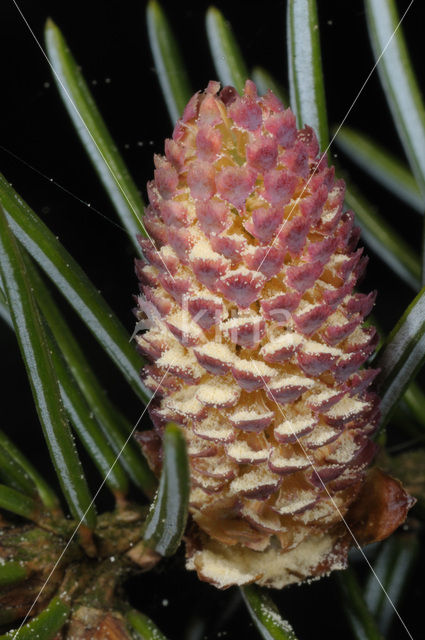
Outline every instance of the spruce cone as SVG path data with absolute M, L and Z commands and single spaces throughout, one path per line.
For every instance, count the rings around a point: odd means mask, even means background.
M 136 339 L 140 349 L 153 363 L 144 369 L 144 382 L 160 397 L 150 412 L 156 429 L 138 436 L 154 471 L 161 471 L 161 435 L 164 423 L 173 420 L 182 426 L 188 443 L 192 477 L 191 514 L 197 526 L 188 543 L 188 566 L 219 587 L 255 581 L 277 587 L 343 567 L 352 539 L 341 519 L 350 520 L 350 507 L 356 506 L 356 521 L 368 526 L 368 541 L 384 537 L 404 519 L 411 502 L 399 483 L 381 474 L 372 519 L 381 508 L 381 530 L 370 524 L 368 496 L 375 489 L 364 491 L 366 472 L 377 450 L 371 439 L 379 420 L 379 399 L 369 388 L 378 370 L 361 368 L 376 346 L 376 330 L 361 325 L 374 304 L 375 292 L 368 295 L 353 292 L 367 261 L 357 243 L 359 236 L 352 211 L 343 212 L 344 182 L 336 179 L 324 156 L 320 156 L 316 135 L 309 125 L 297 131 L 294 114 L 270 92 L 258 98 L 253 82 L 247 81 L 243 95 L 214 81 L 190 100 L 170 139 L 165 141 L 165 156 L 155 156 L 155 179 L 147 185 L 150 203 L 144 222 L 153 241 L 140 239 L 145 260 L 135 262 L 143 294 L 138 301 L 138 317 L 149 316 L 151 327 Z M 356 527 L 356 535 L 362 540 L 362 530 Z

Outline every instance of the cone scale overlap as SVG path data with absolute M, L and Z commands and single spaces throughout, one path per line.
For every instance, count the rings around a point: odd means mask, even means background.
M 153 241 L 141 240 L 145 260 L 135 262 L 141 285 L 137 317 L 149 317 L 151 329 L 137 336 L 138 346 L 152 363 L 144 368 L 144 383 L 158 395 L 151 413 L 156 429 L 140 435 L 147 458 L 158 473 L 161 463 L 161 430 L 168 420 L 182 425 L 188 444 L 192 477 L 191 514 L 198 528 L 188 545 L 189 564 L 202 577 L 222 587 L 253 581 L 278 587 L 343 566 L 348 544 L 343 538 L 341 520 L 357 498 L 376 448 L 370 437 L 379 420 L 378 398 L 369 389 L 377 371 L 361 368 L 376 346 L 376 330 L 361 325 L 374 304 L 374 296 L 353 291 L 367 261 L 356 247 L 359 236 L 352 212 L 343 212 L 344 186 L 319 152 L 316 136 L 309 126 L 297 131 L 294 115 L 270 92 L 259 98 L 253 83 L 248 80 L 242 97 L 232 88 L 211 81 L 205 92 L 195 94 L 165 145 L 165 156 L 155 156 L 155 178 L 148 186 L 149 203 L 144 222 Z

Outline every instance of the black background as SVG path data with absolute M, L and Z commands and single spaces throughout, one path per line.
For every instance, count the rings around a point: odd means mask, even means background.
M 0 8 L 0 169 L 81 264 L 131 333 L 133 324 L 131 295 L 138 290 L 133 271 L 133 250 L 123 231 L 116 224 L 116 217 L 81 146 L 58 95 L 47 62 L 12 0 L 2 0 Z M 152 155 L 163 151 L 163 138 L 170 136 L 172 128 L 157 81 L 147 39 L 144 2 L 120 1 L 43 1 L 21 0 L 18 4 L 38 40 L 42 43 L 44 22 L 49 15 L 58 23 L 82 69 L 114 138 L 142 193 L 153 172 Z M 131 582 L 129 589 L 133 602 L 155 619 L 170 638 L 220 637 L 251 638 L 248 617 L 241 607 L 237 590 L 222 594 L 181 570 L 181 557 L 170 560 L 161 570 Z M 374 63 L 368 39 L 362 1 L 318 0 L 329 122 L 337 124 L 342 120 Z M 232 24 L 249 68 L 258 63 L 271 71 L 282 84 L 287 86 L 284 1 L 264 0 L 260 2 L 216 2 Z M 1 427 L 9 431 L 27 453 L 37 458 L 40 469 L 53 476 L 12 332 L 2 328 L 0 333 L 2 361 Z M 331 579 L 326 589 L 320 583 L 284 591 L 276 596 L 282 612 L 292 621 L 301 638 L 337 638 L 345 625 Z M 163 2 L 181 46 L 194 91 L 205 86 L 216 74 L 209 54 L 204 25 L 206 2 Z M 369 133 L 395 153 L 404 157 L 375 72 L 349 115 L 347 124 Z M 420 217 L 379 187 L 342 156 L 336 146 L 332 149 L 367 197 L 419 251 L 420 247 Z M 372 254 L 364 290 L 379 288 L 377 315 L 386 329 L 391 327 L 414 294 Z M 71 323 L 110 394 L 134 424 L 140 412 L 140 404 L 72 313 L 65 307 Z M 423 72 L 425 5 L 416 0 L 402 25 L 422 90 L 425 84 Z M 416 611 L 423 595 L 419 568 L 415 585 L 401 610 L 415 639 L 421 637 L 422 629 Z M 189 634 L 190 625 L 194 628 L 204 616 L 208 627 L 198 636 Z M 402 627 L 395 623 L 393 639 L 405 637 Z M 407 8 L 408 1 L 397 1 L 400 14 Z M 95 472 L 90 471 L 93 488 L 100 481 Z M 101 506 L 109 505 L 106 493 L 101 499 Z M 229 623 L 232 606 L 237 613 Z

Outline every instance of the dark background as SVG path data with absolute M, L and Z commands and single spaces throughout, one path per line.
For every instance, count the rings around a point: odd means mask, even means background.
M 132 267 L 134 252 L 124 232 L 116 226 L 116 217 L 81 146 L 58 95 L 47 63 L 12 1 L 2 0 L 0 8 L 0 169 L 81 264 L 131 333 L 133 324 L 131 295 L 138 290 Z M 113 136 L 144 196 L 144 185 L 153 173 L 152 154 L 163 152 L 163 140 L 173 131 L 156 78 L 147 38 L 144 2 L 120 1 L 44 1 L 20 0 L 19 6 L 40 43 L 46 18 L 50 15 L 61 28 L 84 73 Z M 153 617 L 171 638 L 221 637 L 251 638 L 248 615 L 242 610 L 237 590 L 222 594 L 181 570 L 182 558 L 172 559 L 157 572 L 131 582 L 129 590 L 135 604 Z M 337 124 L 342 120 L 374 63 L 367 35 L 362 1 L 318 0 L 329 122 Z M 249 68 L 258 63 L 271 71 L 282 84 L 287 86 L 284 1 L 266 0 L 260 2 L 216 2 L 232 24 Z M 38 466 L 54 480 L 13 334 L 4 328 L 0 333 L 3 381 L 1 428 L 8 430 L 27 453 L 38 459 Z M 282 613 L 288 616 L 301 638 L 337 638 L 345 625 L 337 601 L 332 579 L 326 587 L 320 583 L 276 593 Z M 163 3 L 182 49 L 194 90 L 205 87 L 216 76 L 206 41 L 204 17 L 208 2 L 191 0 Z M 394 153 L 403 155 L 375 72 L 347 119 L 347 124 L 369 133 Z M 388 194 L 345 159 L 335 146 L 332 150 L 368 198 L 419 251 L 420 245 L 420 216 Z M 379 289 L 376 313 L 384 327 L 389 330 L 414 294 L 372 254 L 363 290 Z M 65 308 L 68 317 L 110 394 L 134 424 L 141 410 L 140 405 L 78 320 Z M 422 89 L 425 84 L 423 71 L 425 5 L 417 0 L 402 24 Z M 415 611 L 423 596 L 419 566 L 415 586 L 401 610 L 415 639 L 421 637 L 422 629 Z M 393 638 L 404 638 L 403 629 L 395 622 Z M 409 2 L 400 0 L 396 2 L 401 16 Z M 100 481 L 95 472 L 90 470 L 93 487 Z M 206 631 L 199 627 L 203 615 L 207 621 Z M 102 496 L 100 505 L 108 506 L 108 496 Z M 229 621 L 233 606 L 237 614 Z M 91 467 L 82 451 L 87 468 Z

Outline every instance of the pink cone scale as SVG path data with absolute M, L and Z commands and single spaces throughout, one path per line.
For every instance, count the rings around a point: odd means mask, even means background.
M 135 262 L 141 285 L 137 318 L 149 317 L 151 328 L 136 337 L 139 349 L 151 362 L 143 371 L 144 383 L 157 394 L 150 413 L 155 427 L 139 437 L 154 472 L 160 472 L 162 433 L 167 420 L 180 424 L 187 440 L 192 482 L 190 505 L 192 524 L 187 536 L 188 567 L 220 588 L 252 582 L 280 588 L 345 566 L 348 547 L 352 544 L 343 521 L 360 498 L 376 448 L 371 438 L 379 422 L 379 399 L 370 389 L 377 370 L 362 368 L 378 342 L 375 330 L 362 326 L 376 295 L 354 292 L 367 260 L 356 246 L 359 236 L 352 212 L 343 212 L 345 186 L 320 153 L 316 135 L 309 125 L 297 131 L 294 114 L 270 91 L 260 98 L 252 81 L 247 80 L 243 95 L 214 81 L 192 97 L 165 146 L 165 156 L 156 156 L 154 180 L 148 184 L 149 205 L 144 222 L 157 250 L 149 240 L 139 239 L 145 258 Z M 390 478 L 396 487 L 404 518 L 411 503 L 399 484 Z

